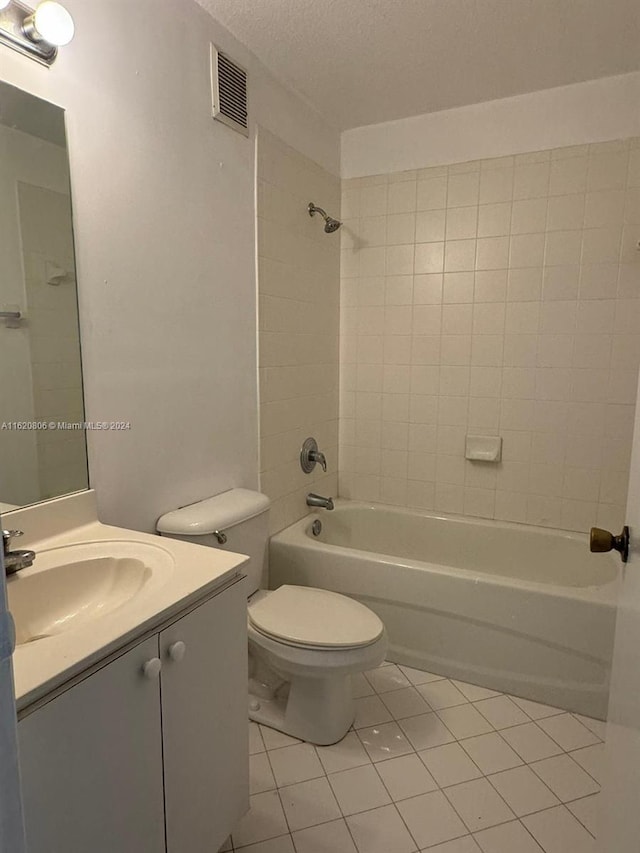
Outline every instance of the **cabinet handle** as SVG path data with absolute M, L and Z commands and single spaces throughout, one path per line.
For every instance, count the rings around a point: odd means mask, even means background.
M 185 655 L 186 651 L 186 645 L 183 641 L 178 641 L 171 644 L 168 648 L 168 654 L 171 660 L 177 662 L 182 661 Z
M 161 660 L 156 657 L 145 662 L 142 668 L 144 676 L 149 680 L 157 680 L 160 674 L 162 666 Z

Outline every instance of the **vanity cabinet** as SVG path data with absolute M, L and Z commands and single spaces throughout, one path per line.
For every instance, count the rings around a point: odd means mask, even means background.
M 218 849 L 248 806 L 248 764 L 246 605 L 244 582 L 236 582 L 116 658 L 20 720 L 19 737 L 28 853 L 210 853 Z
M 162 853 L 164 846 L 161 727 L 160 682 L 143 677 L 142 670 L 146 662 L 158 656 L 158 642 L 156 637 L 147 640 L 20 721 L 18 728 L 21 770 L 28 853 L 117 853 Z
M 241 582 L 169 627 L 160 634 L 160 652 L 162 660 L 162 723 L 165 781 L 165 816 L 168 853 L 211 853 L 218 850 L 243 814 L 248 810 L 247 611 L 245 582 Z

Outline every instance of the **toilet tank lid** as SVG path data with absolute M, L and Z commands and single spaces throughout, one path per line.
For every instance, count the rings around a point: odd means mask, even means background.
M 236 488 L 207 499 L 164 514 L 157 522 L 157 530 L 161 533 L 184 536 L 194 536 L 207 535 L 219 530 L 226 529 L 261 514 L 269 509 L 270 503 L 268 496 L 251 490 Z

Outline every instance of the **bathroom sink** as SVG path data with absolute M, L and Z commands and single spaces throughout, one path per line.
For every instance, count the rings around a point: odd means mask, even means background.
M 20 646 L 90 625 L 94 620 L 103 618 L 166 581 L 175 565 L 172 555 L 162 547 L 142 542 L 112 540 L 71 545 L 40 551 L 33 566 L 9 578 L 7 582 L 8 604 L 16 626 L 16 644 Z

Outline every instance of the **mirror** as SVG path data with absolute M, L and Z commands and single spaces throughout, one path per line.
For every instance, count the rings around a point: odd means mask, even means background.
M 75 266 L 73 242 L 69 166 L 63 110 L 0 81 L 0 512 L 89 487 L 88 480 Z

